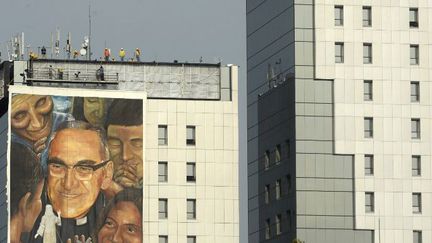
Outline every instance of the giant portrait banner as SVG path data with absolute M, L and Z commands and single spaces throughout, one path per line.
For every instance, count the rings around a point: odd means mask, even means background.
M 12 86 L 10 90 L 9 111 L 8 170 L 9 231 L 8 238 L 10 242 L 42 242 L 46 243 L 67 242 L 75 243 L 82 242 L 142 242 L 143 232 L 143 178 L 145 138 L 144 140 L 146 96 L 144 92 L 52 88 L 21 86 Z

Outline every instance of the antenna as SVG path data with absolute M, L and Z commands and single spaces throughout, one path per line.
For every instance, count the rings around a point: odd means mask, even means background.
M 88 15 L 89 19 L 89 33 L 88 38 L 89 42 L 88 47 L 88 60 L 91 60 L 91 54 L 92 56 L 91 49 L 91 0 L 89 0 L 89 17 Z

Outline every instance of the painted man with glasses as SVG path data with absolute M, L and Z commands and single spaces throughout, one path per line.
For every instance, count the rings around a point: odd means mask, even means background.
M 94 127 L 87 123 L 79 121 L 64 122 L 55 133 L 50 143 L 48 158 L 48 171 L 46 191 L 47 197 L 47 204 L 52 204 L 53 211 L 58 215 L 61 215 L 61 225 L 57 229 L 57 242 L 67 242 L 68 239 L 74 239 L 75 235 L 89 237 L 95 227 L 97 215 L 103 210 L 104 198 L 102 191 L 110 187 L 112 183 L 113 171 L 113 163 L 109 158 L 109 151 L 107 146 L 105 133 L 102 129 Z

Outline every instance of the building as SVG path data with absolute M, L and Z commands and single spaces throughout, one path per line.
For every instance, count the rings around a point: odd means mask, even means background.
M 431 125 L 430 23 L 431 3 L 422 1 L 308 1 L 267 1 L 247 0 L 248 103 L 248 136 L 249 242 L 291 242 L 296 239 L 300 242 L 347 242 L 406 243 L 432 242 Z
M 129 90 L 144 94 L 145 120 L 144 132 L 145 150 L 143 189 L 143 242 L 183 242 L 188 243 L 211 242 L 239 242 L 238 115 L 238 100 L 237 96 L 238 78 L 238 66 L 214 64 L 112 62 L 65 60 L 35 60 L 33 61 L 16 61 L 12 63 L 12 80 L 6 78 L 4 83 L 11 83 L 14 87 L 10 90 L 31 89 L 50 93 L 67 94 L 68 90 L 81 90 L 83 94 L 87 92 L 95 94 L 104 92 L 127 97 Z M 1 181 L 0 242 L 6 242 L 7 232 L 6 191 L 4 187 L 6 180 L 7 114 L 1 117 L 0 175 Z M 103 78 L 97 75 L 97 71 L 102 65 L 104 72 Z M 1 101 L 7 100 L 7 93 Z

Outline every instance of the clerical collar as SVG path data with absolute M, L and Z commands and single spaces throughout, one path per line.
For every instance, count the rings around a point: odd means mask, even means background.
M 87 223 L 87 216 L 84 217 L 79 219 L 76 219 L 76 225 L 78 226 L 83 225 Z

